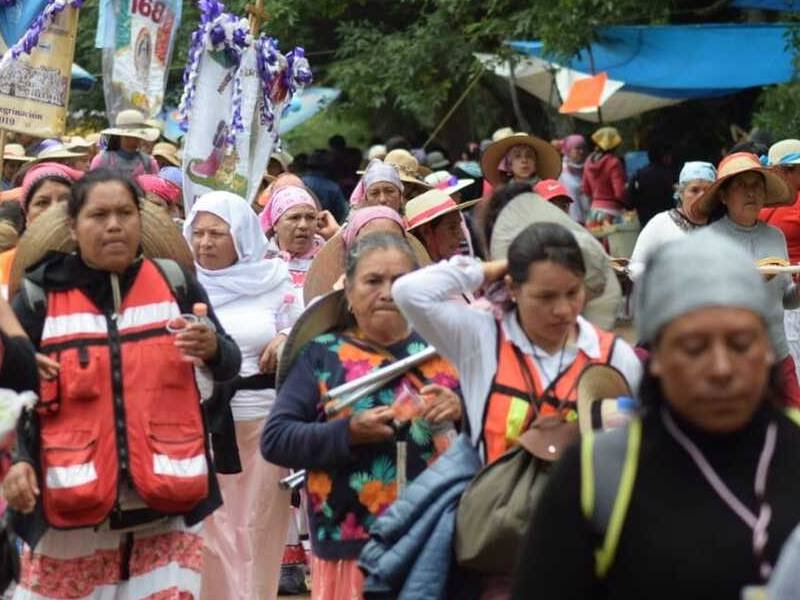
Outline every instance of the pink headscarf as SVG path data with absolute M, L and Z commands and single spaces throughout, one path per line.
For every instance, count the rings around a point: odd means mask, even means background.
M 145 194 L 150 193 L 160 197 L 170 205 L 176 204 L 180 201 L 182 194 L 181 189 L 171 182 L 159 176 L 144 174 L 136 177 L 136 182 Z
M 306 189 L 295 186 L 288 186 L 280 189 L 271 196 L 267 205 L 260 215 L 261 228 L 265 232 L 271 231 L 284 213 L 288 210 L 296 206 L 307 205 L 317 210 L 317 205 L 314 199 Z
M 562 154 L 566 156 L 573 149 L 581 145 L 585 145 L 587 143 L 583 135 L 577 134 L 573 134 L 568 136 L 563 140 L 562 147 Z
M 301 178 L 294 174 L 290 173 L 282 173 L 271 183 L 267 187 L 258 198 L 258 204 L 263 207 L 267 205 L 272 195 L 281 189 L 288 186 L 305 187 L 305 186 Z
M 355 242 L 358 235 L 362 228 L 370 222 L 379 219 L 388 219 L 398 224 L 405 235 L 405 225 L 401 216 L 393 209 L 381 205 L 361 208 L 350 213 L 350 217 L 348 222 L 342 233 L 345 248 L 349 250 Z
M 60 177 L 74 183 L 85 174 L 81 171 L 59 163 L 49 162 L 43 162 L 29 169 L 25 175 L 22 182 L 22 206 L 26 212 L 30 201 L 29 194 L 34 185 L 41 180 L 47 177 Z

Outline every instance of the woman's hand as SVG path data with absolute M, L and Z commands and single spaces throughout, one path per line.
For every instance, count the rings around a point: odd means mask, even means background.
M 391 424 L 394 419 L 394 410 L 390 407 L 378 407 L 361 412 L 351 417 L 349 423 L 350 445 L 358 445 L 376 443 L 385 441 L 394 437 L 395 431 Z
M 32 465 L 26 462 L 20 462 L 13 465 L 8 472 L 3 483 L 3 494 L 11 508 L 26 515 L 34 511 L 36 503 L 36 499 L 40 494 L 35 471 Z
M 40 379 L 45 380 L 52 380 L 58 377 L 60 370 L 60 364 L 42 353 L 36 353 L 35 357 L 36 359 L 37 367 Z
M 288 336 L 285 334 L 278 334 L 265 348 L 261 356 L 259 363 L 259 368 L 261 373 L 271 373 L 276 371 L 278 363 L 278 359 L 282 351 Z
M 217 333 L 207 323 L 200 322 L 191 324 L 187 329 L 179 333 L 175 337 L 175 345 L 180 349 L 182 353 L 188 357 L 201 359 L 204 362 L 208 362 L 216 355 L 218 348 Z
M 318 213 L 317 218 L 318 232 L 320 236 L 327 240 L 334 236 L 340 229 L 340 226 L 332 214 L 328 210 L 323 210 Z
M 508 261 L 504 259 L 502 260 L 497 260 L 483 263 L 484 283 L 490 283 L 502 279 L 508 272 Z
M 441 423 L 447 421 L 457 422 L 461 420 L 462 414 L 461 400 L 458 395 L 449 388 L 436 384 L 431 384 L 422 388 L 420 391 L 426 402 L 426 406 L 422 414 L 422 417 L 432 423 Z

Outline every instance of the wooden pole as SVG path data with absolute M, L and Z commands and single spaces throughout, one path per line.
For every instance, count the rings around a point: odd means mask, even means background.
M 6 135 L 7 133 L 5 129 L 0 129 L 0 180 L 2 180 L 2 175 L 4 167 L 4 156 L 6 141 Z
M 247 5 L 246 10 L 249 14 L 251 33 L 254 37 L 257 36 L 263 21 L 266 22 L 266 17 L 263 6 L 265 0 L 256 0 L 255 5 Z

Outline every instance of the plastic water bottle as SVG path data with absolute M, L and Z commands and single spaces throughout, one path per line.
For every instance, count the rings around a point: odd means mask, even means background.
M 275 314 L 276 331 L 279 332 L 289 329 L 293 326 L 295 319 L 294 311 L 296 299 L 293 293 L 287 293 L 284 296 L 281 304 Z

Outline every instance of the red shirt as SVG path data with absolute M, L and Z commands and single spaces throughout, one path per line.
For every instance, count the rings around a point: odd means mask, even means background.
M 800 263 L 800 193 L 798 193 L 795 203 L 790 206 L 771 207 L 762 209 L 759 215 L 759 219 L 768 224 L 778 228 L 783 232 L 786 239 L 789 259 L 792 264 Z

